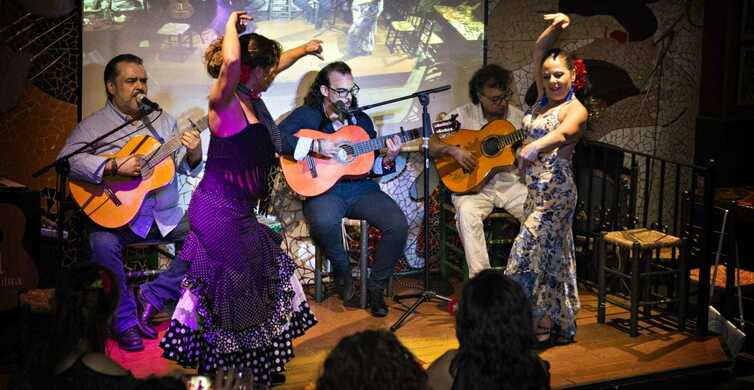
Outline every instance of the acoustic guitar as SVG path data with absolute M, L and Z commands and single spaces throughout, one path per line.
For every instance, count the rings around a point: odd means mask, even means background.
M 385 147 L 387 139 L 396 135 L 404 142 L 420 137 L 420 129 L 402 130 L 398 133 L 371 139 L 364 129 L 355 125 L 348 125 L 333 133 L 326 133 L 309 129 L 303 129 L 297 132 L 295 136 L 321 140 L 328 140 L 334 143 L 340 149 L 335 158 L 331 158 L 316 154 L 308 156 L 301 161 L 297 161 L 291 156 L 281 156 L 280 161 L 282 170 L 287 183 L 292 190 L 301 196 L 310 197 L 319 195 L 327 191 L 341 178 L 354 178 L 366 176 L 373 167 L 375 157 L 374 152 Z M 450 119 L 433 123 L 432 127 L 434 134 L 442 134 L 458 130 L 460 125 L 454 117 Z
M 11 309 L 17 306 L 19 298 L 18 293 L 38 287 L 39 275 L 35 261 L 26 251 L 23 244 L 27 229 L 27 220 L 23 211 L 17 206 L 10 204 L 0 204 L 0 311 Z
M 141 169 L 141 177 L 109 176 L 103 177 L 102 182 L 98 184 L 77 180 L 70 180 L 69 187 L 72 196 L 75 201 L 92 221 L 105 228 L 118 228 L 124 226 L 134 218 L 141 207 L 144 199 L 151 191 L 161 188 L 170 183 L 175 175 L 175 165 L 171 155 L 181 147 L 181 136 L 185 129 L 164 144 L 149 135 L 140 135 L 133 137 L 116 153 L 101 156 L 108 158 L 116 158 L 137 155 L 142 155 L 146 163 Z M 209 126 L 207 115 L 190 127 L 204 132 Z
M 464 193 L 475 192 L 495 173 L 504 167 L 513 165 L 515 160 L 512 145 L 517 142 L 524 139 L 524 131 L 515 129 L 511 123 L 505 120 L 496 120 L 489 123 L 478 131 L 461 129 L 455 133 L 439 140 L 445 144 L 457 146 L 469 151 L 478 158 L 478 163 L 476 168 L 470 171 L 465 170 L 452 156 L 446 155 L 434 159 L 435 165 L 442 182 L 449 190 L 455 193 Z

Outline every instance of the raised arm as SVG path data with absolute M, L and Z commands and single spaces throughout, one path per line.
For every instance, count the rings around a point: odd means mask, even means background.
M 324 58 L 322 54 L 322 40 L 313 39 L 306 43 L 288 50 L 282 53 L 279 64 L 275 70 L 275 74 L 278 74 L 290 67 L 301 58 L 307 55 L 313 55 L 324 61 Z
M 542 77 L 541 65 L 544 60 L 544 55 L 553 45 L 562 31 L 570 24 L 570 20 L 568 16 L 561 13 L 555 14 L 546 14 L 543 19 L 552 23 L 541 33 L 536 42 L 533 54 L 533 62 L 532 66 L 534 79 L 536 83 L 538 95 L 537 96 L 537 102 L 544 95 L 544 87 Z
M 241 52 L 238 34 L 244 31 L 247 23 L 252 20 L 252 16 L 246 15 L 246 11 L 239 11 L 231 13 L 225 27 L 225 33 L 222 42 L 222 47 L 223 63 L 217 80 L 213 85 L 210 91 L 209 100 L 209 104 L 214 107 L 227 104 L 233 96 L 235 88 L 239 81 L 241 72 Z

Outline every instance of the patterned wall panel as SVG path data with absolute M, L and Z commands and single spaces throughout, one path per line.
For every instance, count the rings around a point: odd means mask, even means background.
M 30 14 L 16 2 L 2 2 L 3 29 L 0 37 L 12 50 L 27 55 L 29 63 L 25 87 L 19 97 L 19 104 L 10 111 L 0 114 L 0 145 L 5 151 L 5 157 L 0 160 L 0 174 L 33 188 L 54 187 L 55 182 L 54 172 L 36 179 L 30 177 L 32 172 L 53 160 L 70 130 L 76 123 L 79 98 L 79 74 L 81 66 L 80 31 L 81 21 L 78 8 L 65 16 L 50 18 Z
M 12 111 L 4 114 L 0 114 L 0 147 L 3 151 L 3 157 L 0 161 L 0 176 L 6 176 L 20 183 L 39 190 L 44 187 L 55 187 L 55 175 L 53 170 L 45 175 L 35 179 L 30 176 L 33 172 L 54 160 L 59 150 L 62 146 L 69 131 L 76 123 L 77 109 L 76 105 L 57 99 L 29 82 L 20 98 L 18 107 Z
M 692 162 L 694 146 L 694 129 L 698 100 L 697 96 L 701 57 L 703 1 L 660 0 L 646 4 L 642 1 L 616 2 L 604 2 L 588 0 L 552 0 L 540 1 L 511 0 L 507 1 L 490 1 L 487 33 L 489 50 L 487 62 L 497 62 L 513 71 L 518 89 L 518 101 L 525 109 L 524 96 L 532 85 L 531 72 L 531 55 L 534 42 L 546 25 L 542 13 L 560 11 L 570 14 L 572 23 L 559 39 L 559 45 L 585 59 L 589 67 L 590 60 L 602 65 L 588 70 L 592 79 L 594 94 L 602 97 L 597 102 L 596 116 L 590 122 L 587 137 L 618 145 L 622 147 L 680 161 Z

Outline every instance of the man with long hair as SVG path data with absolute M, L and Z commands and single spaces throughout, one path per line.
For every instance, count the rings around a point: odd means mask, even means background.
M 380 317 L 387 315 L 388 310 L 383 297 L 384 291 L 405 246 L 408 228 L 405 216 L 394 200 L 380 190 L 379 185 L 367 177 L 359 178 L 343 178 L 323 194 L 306 199 L 304 203 L 304 215 L 309 224 L 312 237 L 332 263 L 339 293 L 344 302 L 350 301 L 354 292 L 348 256 L 342 244 L 341 224 L 342 218 L 364 219 L 382 231 L 382 239 L 377 248 L 376 257 L 367 284 L 371 313 Z M 280 124 L 283 154 L 292 156 L 299 161 L 311 153 L 333 158 L 341 151 L 338 146 L 328 140 L 314 140 L 294 135 L 301 129 L 312 129 L 327 133 L 333 133 L 345 125 L 359 125 L 374 139 L 376 134 L 371 117 L 361 112 L 346 116 L 337 106 L 338 101 L 346 107 L 356 107 L 356 96 L 360 88 L 354 81 L 350 67 L 345 62 L 333 62 L 324 67 L 318 74 L 305 99 L 305 104 L 297 108 Z M 382 175 L 394 171 L 394 160 L 400 151 L 401 141 L 397 136 L 387 140 L 388 153 L 384 156 L 377 156 L 372 171 L 372 175 Z

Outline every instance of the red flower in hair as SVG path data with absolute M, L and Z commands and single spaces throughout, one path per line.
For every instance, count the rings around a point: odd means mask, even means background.
M 578 59 L 573 61 L 574 70 L 575 74 L 575 78 L 573 83 L 573 87 L 574 91 L 579 91 L 583 89 L 586 85 L 587 80 L 586 79 L 586 75 L 587 73 L 585 65 L 582 59 Z

